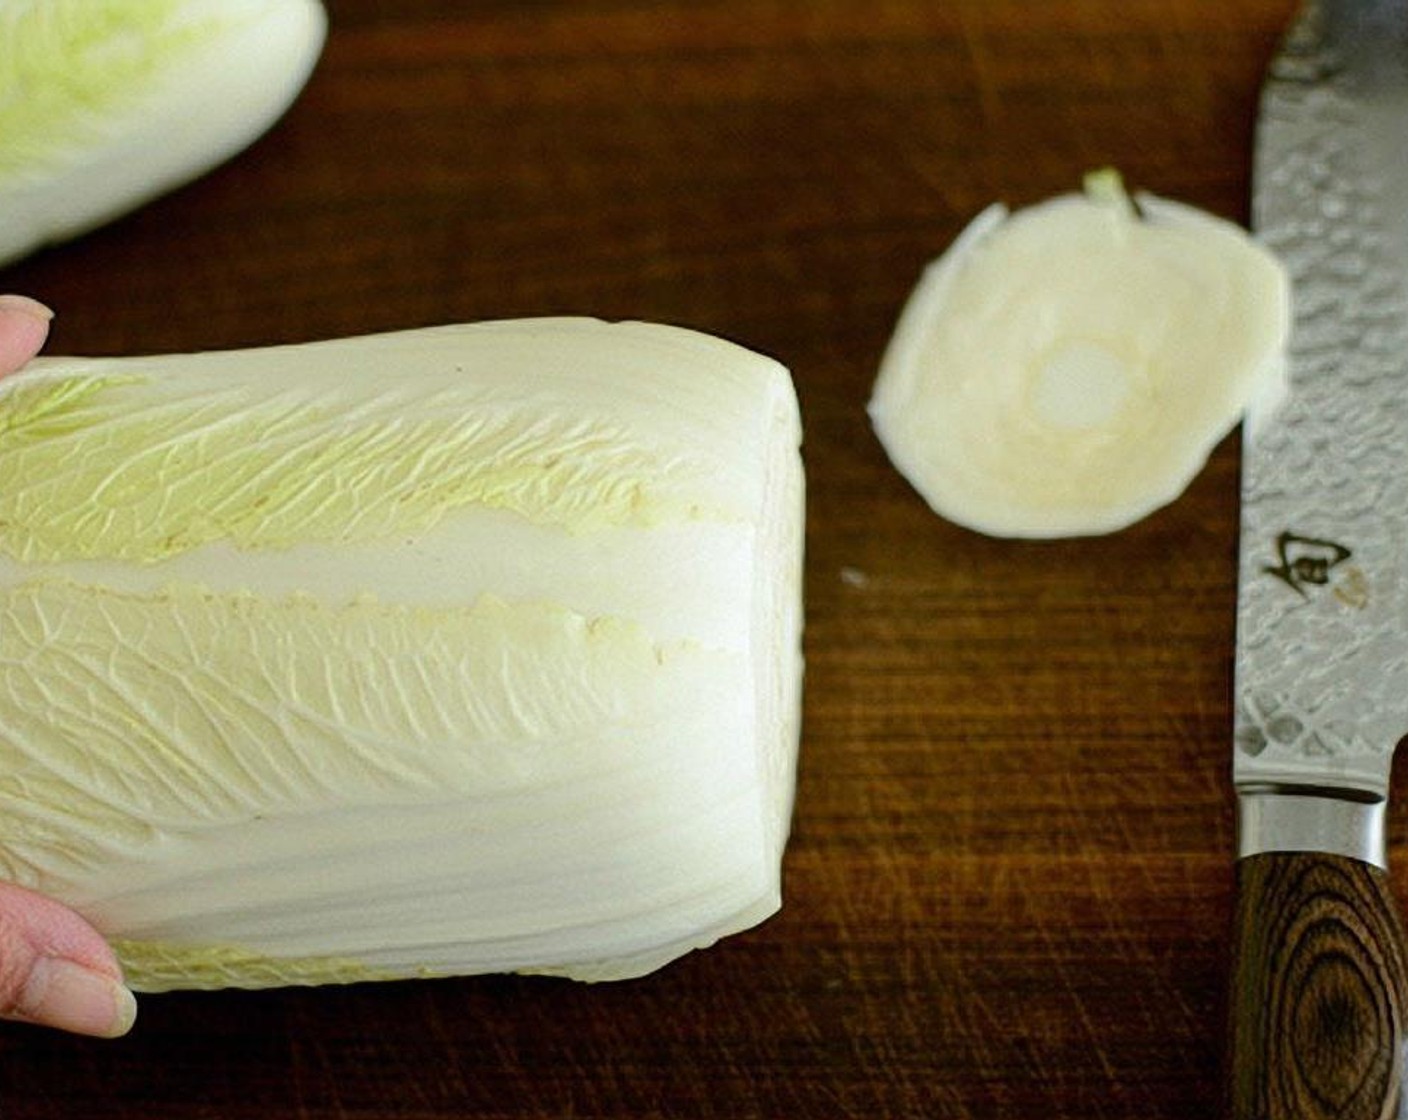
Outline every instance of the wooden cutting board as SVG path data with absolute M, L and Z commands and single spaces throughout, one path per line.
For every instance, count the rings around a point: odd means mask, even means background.
M 721 334 L 778 357 L 794 370 L 806 424 L 808 684 L 796 819 L 780 916 L 645 980 L 600 988 L 514 977 L 145 998 L 134 1034 L 110 1044 L 0 1026 L 0 1116 L 7 1120 L 587 1118 L 1199 1117 L 1217 1108 L 1233 838 L 1228 776 L 1238 445 L 1229 437 L 1182 500 L 1118 536 L 1054 543 L 991 541 L 938 520 L 886 462 L 863 414 L 878 358 L 918 271 L 989 201 L 1023 204 L 1076 187 L 1086 169 L 1114 164 L 1131 183 L 1245 222 L 1257 85 L 1294 0 L 562 1 L 330 0 L 331 39 L 306 94 L 273 132 L 232 163 L 123 221 L 0 272 L 0 290 L 26 291 L 56 306 L 55 352 L 125 353 L 252 345 L 475 319 L 565 312 L 662 320 Z

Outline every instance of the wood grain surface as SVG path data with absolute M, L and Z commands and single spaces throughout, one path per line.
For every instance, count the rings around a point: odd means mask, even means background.
M 0 1026 L 0 1116 L 7 1120 L 443 1120 L 447 1118 L 1193 1118 L 1217 1113 L 1231 916 L 1233 827 L 1229 778 L 1238 444 L 1229 437 L 1182 500 L 1125 532 L 1097 539 L 1035 544 L 990 540 L 938 520 L 886 462 L 863 413 L 880 354 L 918 271 L 989 201 L 1023 204 L 1076 187 L 1084 170 L 1113 163 L 1131 183 L 1245 222 L 1257 87 L 1294 0 L 561 0 L 331 0 L 328 47 L 304 96 L 272 132 L 231 163 L 118 223 L 0 271 L 0 290 L 26 291 L 57 307 L 54 352 L 130 353 L 263 344 L 473 319 L 555 313 L 647 318 L 709 330 L 780 358 L 794 370 L 805 419 L 809 489 L 805 735 L 783 913 L 764 925 L 643 980 L 602 987 L 511 977 L 272 992 L 149 996 L 128 1040 L 99 1043 Z

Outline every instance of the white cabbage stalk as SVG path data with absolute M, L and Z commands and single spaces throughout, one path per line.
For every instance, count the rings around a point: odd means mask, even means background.
M 320 53 L 326 32 L 326 14 L 318 0 L 0 0 L 0 265 L 46 244 L 74 237 L 196 177 L 248 146 L 281 115 L 302 89 Z
M 939 515 L 994 537 L 1054 537 L 1100 534 L 1124 528 L 1180 496 L 1253 399 L 1281 392 L 1290 315 L 1285 267 L 1237 226 L 1185 205 L 1139 193 L 1136 208 L 1112 173 L 1091 175 L 1084 194 L 1065 195 L 1011 215 L 1000 203 L 983 212 L 944 255 L 930 265 L 910 298 L 884 356 L 868 409 L 876 432 L 893 463 Z
M 519 970 L 603 980 L 637 975 L 764 919 L 780 906 L 780 863 L 790 819 L 799 723 L 803 488 L 796 400 L 784 367 L 738 346 L 678 328 L 544 318 L 449 327 L 290 347 L 143 358 L 44 358 L 0 386 L 0 877 L 68 901 L 113 941 L 135 989 L 276 985 Z

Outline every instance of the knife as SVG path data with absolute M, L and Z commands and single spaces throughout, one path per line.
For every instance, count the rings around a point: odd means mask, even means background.
M 1238 795 L 1237 897 L 1232 954 L 1229 1062 L 1230 1112 L 1240 1118 L 1405 1117 L 1403 1087 L 1408 983 L 1402 927 L 1387 873 L 1385 826 L 1393 751 L 1408 731 L 1408 0 L 1319 0 L 1301 11 L 1269 72 L 1261 102 L 1254 167 L 1253 228 L 1291 271 L 1293 323 L 1283 395 L 1252 404 L 1244 428 L 1233 779 Z

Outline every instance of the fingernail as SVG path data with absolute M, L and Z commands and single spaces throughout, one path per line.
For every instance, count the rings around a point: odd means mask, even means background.
M 89 969 L 72 961 L 60 958 L 42 958 L 36 965 L 26 986 L 20 1012 L 28 1021 L 79 1034 L 102 1038 L 116 1038 L 128 1032 L 136 1019 L 136 1002 L 132 993 L 112 976 Z
M 48 323 L 54 316 L 53 310 L 36 300 L 26 296 L 10 294 L 0 294 L 0 312 L 12 312 L 25 315 Z

